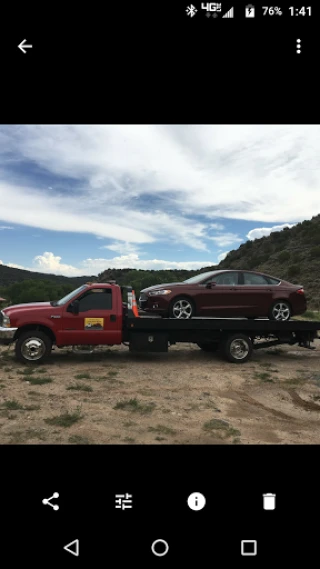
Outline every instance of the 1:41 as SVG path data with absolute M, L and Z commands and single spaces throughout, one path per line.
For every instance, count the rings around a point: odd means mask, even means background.
M 304 16 L 306 15 L 311 16 L 311 6 L 307 7 L 296 8 L 292 6 L 288 8 L 290 9 L 291 16 L 297 16 L 301 15 Z

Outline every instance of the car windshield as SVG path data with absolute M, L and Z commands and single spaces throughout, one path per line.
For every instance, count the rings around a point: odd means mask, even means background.
M 194 284 L 200 282 L 205 279 L 209 277 L 219 273 L 221 271 L 212 271 L 208 272 L 205 272 L 190 278 L 182 282 L 187 283 L 189 283 Z
M 87 285 L 83 285 L 81 286 L 67 295 L 61 299 L 55 302 L 56 307 L 57 306 L 60 306 L 65 304 L 68 302 L 81 291 L 86 289 L 87 287 Z

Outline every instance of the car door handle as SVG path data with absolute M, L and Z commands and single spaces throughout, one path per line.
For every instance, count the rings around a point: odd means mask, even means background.
M 117 318 L 118 317 L 114 314 L 113 314 L 111 315 L 110 316 L 110 321 L 115 322 Z

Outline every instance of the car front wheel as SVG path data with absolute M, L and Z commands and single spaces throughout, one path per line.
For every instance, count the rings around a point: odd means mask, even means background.
M 180 297 L 173 300 L 170 307 L 170 318 L 181 319 L 187 319 L 192 318 L 195 314 L 195 309 L 192 301 L 185 297 Z
M 291 308 L 289 304 L 285 301 L 280 300 L 274 303 L 271 307 L 269 312 L 268 317 L 270 320 L 281 321 L 285 321 L 290 319 L 291 315 Z

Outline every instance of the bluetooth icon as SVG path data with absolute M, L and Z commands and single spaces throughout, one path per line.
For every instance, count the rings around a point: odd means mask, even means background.
M 193 17 L 195 16 L 198 10 L 197 11 L 196 7 L 191 4 L 191 5 L 187 7 L 185 11 L 186 11 L 187 15 L 192 18 Z

